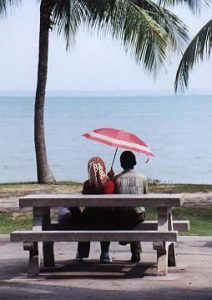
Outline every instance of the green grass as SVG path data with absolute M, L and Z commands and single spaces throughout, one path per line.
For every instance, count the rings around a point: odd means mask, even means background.
M 32 216 L 28 215 L 18 215 L 16 214 L 15 216 L 7 213 L 0 213 L 0 233 L 3 234 L 10 233 L 15 230 L 27 230 L 32 228 Z
M 212 213 L 212 209 L 206 208 L 180 208 L 182 209 L 177 209 L 173 211 L 173 218 L 179 220 L 190 220 L 190 231 L 186 234 L 188 235 L 208 235 L 208 236 L 212 235 L 212 224 L 211 219 Z M 183 233 L 181 234 L 185 234 L 186 233 Z
M 208 236 L 212 235 L 212 223 L 211 221 L 212 209 L 206 208 L 181 208 L 173 210 L 173 219 L 180 220 L 189 220 L 190 222 L 190 230 L 187 232 L 180 232 L 181 235 L 201 235 Z M 152 209 L 147 209 L 147 219 L 153 219 L 153 220 L 157 219 L 157 215 L 155 211 Z
M 23 196 L 23 195 L 35 193 L 80 193 L 82 188 L 82 183 L 68 181 L 66 182 L 58 182 L 54 184 L 38 184 L 33 182 L 9 183 L 0 184 L 0 198 L 15 197 Z M 195 235 L 212 235 L 212 224 L 211 220 L 212 210 L 211 208 L 180 208 L 173 211 L 174 218 L 180 220 L 190 220 L 191 228 L 189 232 L 182 233 L 180 234 Z M 188 192 L 192 193 L 199 192 L 212 192 L 212 185 L 184 184 L 176 184 L 157 182 L 149 183 L 149 191 L 156 193 L 179 193 Z M 0 212 L 0 233 L 9 233 L 15 230 L 27 229 L 31 229 L 31 216 L 27 214 L 12 213 Z M 156 219 L 156 212 L 150 209 L 147 209 L 147 219 Z
M 180 235 L 203 235 L 207 236 L 212 235 L 212 223 L 211 221 L 212 209 L 200 208 L 181 208 L 173 210 L 173 219 L 180 220 L 189 220 L 191 228 L 189 232 L 181 232 Z M 32 216 L 29 214 L 22 215 L 17 213 L 13 214 L 5 213 L 0 213 L 0 233 L 10 233 L 15 230 L 26 230 L 32 228 Z M 152 209 L 147 209 L 147 219 L 153 219 L 153 220 L 157 218 L 156 212 Z

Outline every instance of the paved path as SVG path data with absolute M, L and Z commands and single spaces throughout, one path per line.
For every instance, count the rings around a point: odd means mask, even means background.
M 207 300 L 212 299 L 212 237 L 180 237 L 177 248 L 177 258 L 178 266 L 175 268 L 170 268 L 169 274 L 165 277 L 156 277 L 155 272 L 156 252 L 152 250 L 152 243 L 143 243 L 142 263 L 136 264 L 128 262 L 130 257 L 129 246 L 121 246 L 116 243 L 111 243 L 111 252 L 113 259 L 113 263 L 109 265 L 104 265 L 99 263 L 99 243 L 91 243 L 90 259 L 83 263 L 78 263 L 73 260 L 76 249 L 76 243 L 55 243 L 57 266 L 53 271 L 43 270 L 38 278 L 34 279 L 27 279 L 26 273 L 28 258 L 28 252 L 23 250 L 22 243 L 9 243 L 9 235 L 0 235 L 0 299 L 11 300 L 22 299 L 31 300 L 44 300 L 49 299 L 54 300 L 58 299 L 62 300 L 69 299 L 73 300 L 78 299 L 90 300 L 95 299 L 111 300 L 140 299 L 145 300 L 149 299 L 166 300 L 174 299 L 179 300 Z
M 212 237 L 180 237 L 177 247 L 177 260 L 178 266 L 175 268 L 170 268 L 169 273 L 166 277 L 155 277 L 156 252 L 152 250 L 152 243 L 143 243 L 142 263 L 136 264 L 128 262 L 130 257 L 129 246 L 122 247 L 115 243 L 111 243 L 111 253 L 114 259 L 112 265 L 103 265 L 99 263 L 99 243 L 92 243 L 91 248 L 90 259 L 82 264 L 77 263 L 73 260 L 76 250 L 76 243 L 55 243 L 57 267 L 50 272 L 43 270 L 38 278 L 34 279 L 27 279 L 26 274 L 28 259 L 28 252 L 23 250 L 23 245 L 20 243 L 9 243 L 9 235 L 0 235 L 0 299 L 11 300 L 44 300 L 49 299 L 54 300 L 58 299 L 63 300 L 87 299 L 110 300 L 126 299 L 159 300 L 185 300 L 189 299 L 196 300 L 212 300 Z M 212 207 L 212 194 L 194 193 L 196 194 L 187 194 L 186 206 L 203 206 Z M 0 211 L 19 212 L 18 197 L 12 197 L 10 198 L 0 198 Z

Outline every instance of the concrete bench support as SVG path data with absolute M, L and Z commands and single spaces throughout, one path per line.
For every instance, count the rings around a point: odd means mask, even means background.
M 28 276 L 33 277 L 38 275 L 40 266 L 39 257 L 38 242 L 44 242 L 44 246 L 50 247 L 50 252 L 46 251 L 45 250 L 46 256 L 48 252 L 47 264 L 44 266 L 54 266 L 54 255 L 52 246 L 53 242 L 61 242 L 68 241 L 66 242 L 89 241 L 127 241 L 158 242 L 163 241 L 165 248 L 166 242 L 173 242 L 177 241 L 177 237 L 178 233 L 175 231 L 169 232 L 147 231 L 133 231 L 129 230 L 115 231 L 117 230 L 111 231 L 37 231 L 16 231 L 11 234 L 11 242 L 24 242 L 24 249 L 29 251 L 29 261 Z M 162 270 L 165 267 L 161 266 Z M 164 275 L 163 273 L 158 275 Z

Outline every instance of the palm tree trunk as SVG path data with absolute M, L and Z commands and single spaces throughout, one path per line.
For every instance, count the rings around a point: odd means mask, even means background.
M 37 85 L 35 101 L 34 114 L 34 138 L 36 155 L 37 169 L 37 175 L 38 183 L 53 183 L 55 180 L 49 166 L 46 151 L 45 140 L 44 117 L 44 111 L 45 97 L 47 77 L 48 65 L 48 56 L 49 36 L 49 32 L 51 19 L 52 1 L 46 0 L 42 0 L 40 7 L 40 22 L 39 45 L 38 72 L 37 75 Z

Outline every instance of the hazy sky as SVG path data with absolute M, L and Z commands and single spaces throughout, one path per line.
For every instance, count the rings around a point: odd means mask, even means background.
M 141 90 L 156 92 L 167 90 L 173 90 L 173 85 L 175 74 L 179 61 L 179 57 L 173 55 L 166 65 L 166 71 L 162 68 L 157 79 L 153 80 L 151 76 L 145 73 L 142 66 L 138 66 L 134 61 L 132 57 L 126 56 L 124 49 L 116 42 L 112 40 L 110 36 L 103 38 L 91 37 L 87 32 L 80 30 L 77 35 L 75 45 L 67 53 L 63 36 L 58 37 L 55 32 L 51 32 L 50 45 L 49 65 L 48 82 L 47 87 L 48 91 L 55 91 L 59 90 L 70 91 L 130 91 L 135 92 Z M 8 14 L 7 18 L 0 18 L 0 92 L 5 91 L 34 91 L 36 86 L 37 59 L 38 51 L 39 11 L 39 6 L 35 0 L 23 1 L 23 5 L 12 12 Z M 211 82 L 212 58 L 193 69 L 190 80 L 189 90 L 197 89 L 206 91 L 211 89 Z M 211 14 L 212 8 L 203 10 L 201 15 L 195 16 L 185 8 L 181 8 L 176 10 L 190 28 L 193 34 L 197 32 L 199 28 L 211 18 Z

